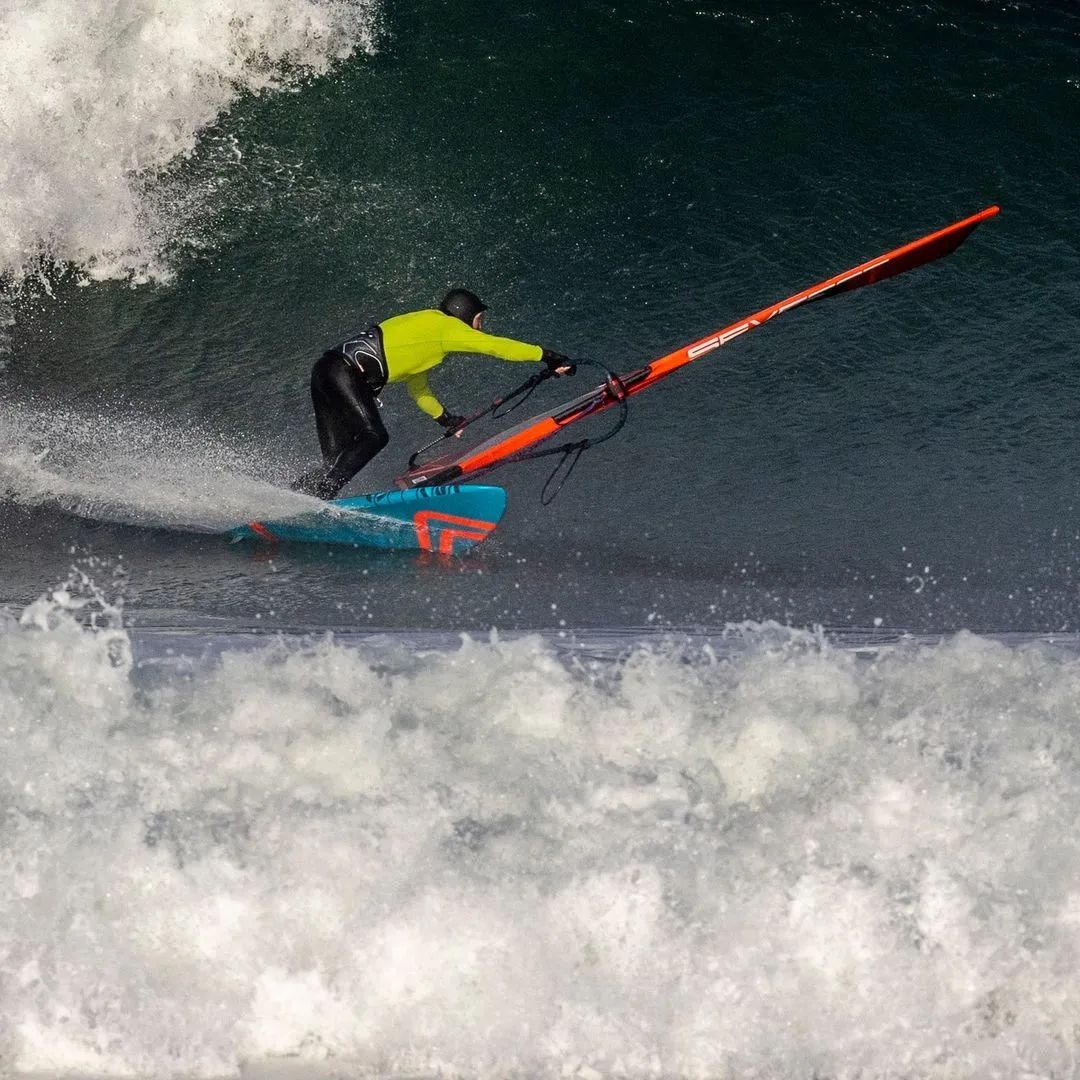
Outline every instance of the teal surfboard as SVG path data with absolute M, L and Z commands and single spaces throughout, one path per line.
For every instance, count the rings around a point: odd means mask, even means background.
M 445 554 L 462 554 L 489 536 L 499 523 L 506 506 L 506 491 L 500 487 L 481 485 L 445 485 L 405 490 L 397 490 L 335 500 L 326 504 L 326 508 L 286 519 L 251 522 L 233 529 L 227 534 L 232 541 L 253 540 L 265 542 L 290 541 L 397 549 L 430 551 Z

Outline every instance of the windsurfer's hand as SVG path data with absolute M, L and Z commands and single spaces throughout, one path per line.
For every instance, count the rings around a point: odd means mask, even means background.
M 556 377 L 576 374 L 576 366 L 568 356 L 544 348 L 541 360 L 547 367 L 549 374 Z
M 437 423 L 446 429 L 448 434 L 452 434 L 456 437 L 460 437 L 465 423 L 465 418 L 444 410 L 442 414 L 435 418 Z

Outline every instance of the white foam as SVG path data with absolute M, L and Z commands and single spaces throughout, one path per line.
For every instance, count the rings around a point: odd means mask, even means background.
M 1036 645 L 1013 649 L 963 633 L 937 647 L 893 647 L 870 661 L 778 627 L 744 634 L 742 648 L 694 660 L 643 649 L 619 665 L 560 664 L 540 639 L 468 644 L 456 653 L 376 653 L 323 641 L 228 653 L 216 665 L 139 673 L 113 610 L 87 631 L 72 616 L 81 592 L 72 585 L 0 627 L 0 1053 L 12 1070 L 109 1075 L 262 1075 L 278 1060 L 300 1075 L 415 1075 L 873 1077 L 1070 1076 L 1077 1054 L 1080 850 L 1072 838 L 1080 805 L 1080 659 Z
M 154 181 L 163 169 L 192 151 L 199 134 L 243 94 L 291 84 L 359 48 L 371 47 L 374 0 L 186 0 L 182 3 L 138 0 L 10 0 L 0 7 L 0 99 L 5 103 L 0 124 L 0 275 L 18 280 L 35 270 L 41 258 L 76 265 L 88 277 L 168 277 L 164 248 L 182 238 L 190 208 L 175 198 L 163 203 L 153 196 Z

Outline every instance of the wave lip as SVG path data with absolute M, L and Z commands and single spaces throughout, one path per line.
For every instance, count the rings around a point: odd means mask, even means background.
M 156 176 L 171 163 L 193 152 L 200 132 L 222 115 L 241 95 L 291 85 L 359 49 L 372 49 L 376 10 L 374 0 L 187 0 L 180 4 L 150 0 L 14 0 L 0 16 L 0 97 L 5 107 L 0 122 L 0 277 L 19 283 L 47 262 L 74 264 L 85 277 L 143 279 L 169 277 L 163 249 L 183 236 L 185 212 L 177 200 L 155 201 L 151 196 Z

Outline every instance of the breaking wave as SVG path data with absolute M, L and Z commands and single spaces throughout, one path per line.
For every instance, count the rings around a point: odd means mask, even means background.
M 245 94 L 290 86 L 359 49 L 371 49 L 375 22 L 374 0 L 187 0 L 179 4 L 152 0 L 12 0 L 0 9 L 0 148 L 0 279 L 18 283 L 48 263 L 73 264 L 84 278 L 129 278 L 135 281 L 169 276 L 166 249 L 183 240 L 186 226 L 212 191 L 188 200 L 175 191 L 163 200 L 154 190 L 160 172 L 193 151 L 201 133 Z M 222 150 L 222 165 L 239 152 L 233 145 Z

